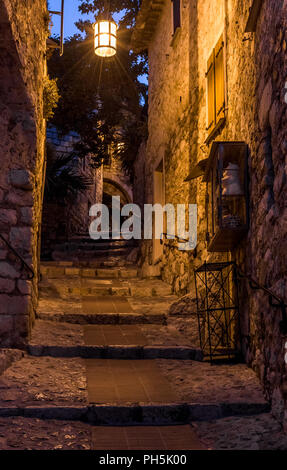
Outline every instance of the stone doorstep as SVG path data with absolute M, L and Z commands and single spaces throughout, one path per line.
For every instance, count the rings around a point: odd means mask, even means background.
M 197 348 L 178 346 L 156 346 L 118 345 L 108 346 L 104 345 L 100 346 L 57 346 L 51 345 L 41 346 L 43 345 L 28 344 L 28 353 L 35 357 L 39 357 L 48 356 L 58 358 L 64 357 L 69 358 L 75 357 L 101 359 L 155 359 L 159 358 L 164 359 L 175 359 L 184 360 L 188 359 L 196 361 L 202 361 L 203 357 L 202 351 Z
M 103 269 L 105 268 L 78 268 L 71 266 L 62 266 L 57 267 L 41 266 L 41 275 L 53 279 L 61 278 L 64 276 L 70 277 L 93 278 L 118 279 L 118 278 L 127 279 L 137 279 L 137 270 L 128 270 L 117 268 Z
M 234 416 L 250 416 L 270 412 L 270 406 L 266 403 L 253 403 L 216 404 L 160 403 L 162 404 L 153 403 L 146 404 L 136 403 L 131 403 L 124 405 L 117 405 L 112 404 L 70 405 L 33 405 L 21 407 L 22 406 L 4 406 L 0 405 L 0 417 L 19 417 L 76 421 L 80 421 L 98 425 L 149 425 L 185 424 L 200 421 L 207 421 Z
M 61 312 L 57 313 L 41 312 L 37 312 L 37 318 L 43 320 L 48 321 L 52 321 L 68 323 L 81 324 L 79 325 L 90 324 L 92 325 L 99 324 L 166 324 L 166 316 L 163 314 L 149 314 L 143 315 L 135 313 L 129 313 L 111 314 L 107 313 L 101 314 L 69 313 Z
M 86 296 L 84 297 L 93 296 L 116 296 L 125 297 L 130 296 L 130 291 L 129 287 L 125 287 L 118 286 L 120 287 L 98 285 L 93 287 L 60 287 L 59 289 L 61 296 L 69 295 Z M 41 291 L 45 290 L 40 288 L 40 292 Z

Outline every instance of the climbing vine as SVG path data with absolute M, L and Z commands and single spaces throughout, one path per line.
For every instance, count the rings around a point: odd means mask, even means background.
M 54 111 L 57 106 L 58 102 L 60 98 L 59 92 L 57 84 L 57 79 L 51 79 L 47 75 L 44 80 L 43 100 L 44 104 L 44 118 L 47 120 L 51 119 L 54 115 Z

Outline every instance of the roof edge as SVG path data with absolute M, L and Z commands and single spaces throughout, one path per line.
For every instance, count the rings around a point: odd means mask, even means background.
M 164 7 L 166 3 L 166 0 L 143 0 L 141 7 L 136 19 L 136 24 L 132 35 L 131 42 L 131 46 L 136 52 L 140 52 L 147 49 L 154 34 L 160 17 Z

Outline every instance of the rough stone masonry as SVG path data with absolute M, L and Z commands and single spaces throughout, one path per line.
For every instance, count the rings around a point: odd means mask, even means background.
M 137 181 L 144 185 L 145 202 L 154 202 L 153 183 L 154 173 L 163 160 L 165 203 L 198 203 L 198 247 L 191 253 L 178 252 L 171 243 L 165 243 L 163 254 L 156 264 L 153 257 L 154 242 L 146 241 L 142 247 L 142 275 L 161 274 L 162 278 L 173 286 L 174 293 L 182 294 L 191 293 L 191 311 L 194 311 L 194 270 L 205 261 L 235 261 L 258 282 L 267 286 L 276 294 L 286 300 L 287 296 L 286 256 L 287 252 L 287 209 L 286 202 L 287 180 L 286 166 L 287 144 L 287 106 L 284 98 L 287 75 L 287 2 L 283 0 L 263 1 L 254 33 L 244 34 L 252 0 L 181 0 L 181 25 L 173 35 L 172 28 L 172 6 L 169 0 L 157 2 L 155 9 L 152 0 L 144 0 L 137 21 L 133 46 L 139 50 L 148 50 L 149 64 L 149 133 L 145 151 L 141 148 L 136 163 Z M 247 237 L 230 253 L 207 253 L 206 186 L 201 177 L 188 183 L 184 181 L 190 171 L 200 160 L 207 158 L 213 140 L 247 142 L 249 149 L 249 193 L 250 225 Z M 279 332 L 279 323 L 282 319 L 280 310 L 269 306 L 267 295 L 249 289 L 247 284 L 242 283 L 240 295 L 243 350 L 246 360 L 257 372 L 268 398 L 272 403 L 274 413 L 282 422 L 287 419 L 287 371 L 284 359 L 284 347 L 286 340 Z M 206 115 L 206 75 L 208 59 L 222 32 L 225 36 L 226 54 L 226 81 L 227 107 L 224 125 L 207 144 Z
M 11 1 L 7 0 L 0 0 L 0 142 L 1 164 L 0 187 L 0 233 L 23 258 L 35 273 L 33 282 L 27 280 L 27 271 L 21 269 L 21 264 L 5 243 L 1 241 L 0 256 L 0 338 L 1 346 L 23 346 L 27 340 L 34 318 L 34 312 L 37 300 L 38 256 L 38 244 L 40 232 L 44 160 L 44 147 L 46 127 L 43 117 L 43 78 L 46 73 L 46 40 L 48 33 L 46 0 Z

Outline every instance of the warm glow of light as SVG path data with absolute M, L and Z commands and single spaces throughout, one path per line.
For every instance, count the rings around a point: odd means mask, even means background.
M 94 24 L 95 38 L 95 52 L 97 56 L 104 57 L 111 57 L 116 54 L 117 28 L 116 22 L 111 21 L 107 21 L 101 20 Z

